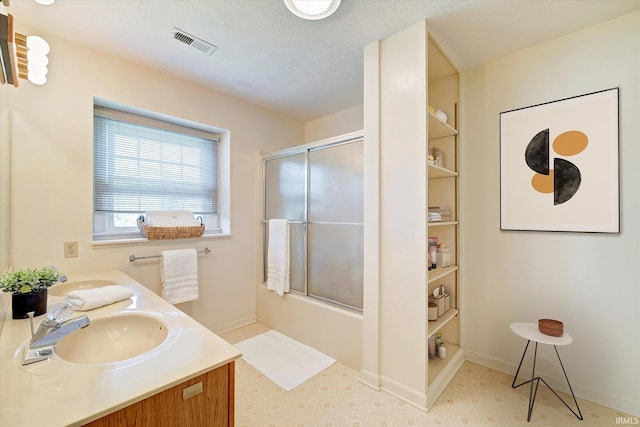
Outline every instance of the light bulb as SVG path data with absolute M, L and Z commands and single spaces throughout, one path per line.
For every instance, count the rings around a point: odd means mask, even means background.
M 341 0 L 284 0 L 286 7 L 295 15 L 308 20 L 316 20 L 325 18 L 332 14 L 339 6 Z
M 48 69 L 46 65 L 39 64 L 35 64 L 30 62 L 28 62 L 27 67 L 28 72 L 32 72 L 39 75 L 45 75 L 48 73 Z
M 47 66 L 49 61 L 47 55 L 43 55 L 31 50 L 27 50 L 27 56 L 28 66 L 41 66 L 45 67 Z
M 50 50 L 49 44 L 42 38 L 38 36 L 27 36 L 27 45 L 28 49 L 43 55 L 47 55 Z
M 331 5 L 331 0 L 292 0 L 292 2 L 298 9 L 306 14 L 311 15 L 316 15 L 321 14 L 328 10 Z
M 37 73 L 30 70 L 28 73 L 28 80 L 34 84 L 38 85 L 42 85 L 46 83 L 47 82 L 46 73 L 42 74 Z
M 39 4 L 47 6 L 52 4 L 56 1 L 54 0 L 34 0 Z

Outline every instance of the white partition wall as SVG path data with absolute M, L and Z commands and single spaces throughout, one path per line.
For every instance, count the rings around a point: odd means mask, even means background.
M 457 121 L 458 99 L 458 73 L 430 36 L 424 21 L 388 38 L 372 44 L 365 49 L 365 131 L 371 143 L 365 150 L 366 213 L 365 232 L 365 290 L 362 382 L 376 389 L 382 389 L 422 409 L 429 409 L 463 362 L 459 330 L 459 303 L 460 285 L 458 271 L 458 142 Z M 428 270 L 427 263 L 428 236 L 434 236 L 451 248 L 452 265 Z M 451 302 L 449 310 L 436 320 L 430 322 L 427 315 L 428 295 L 441 286 L 445 288 Z M 446 343 L 448 356 L 441 359 L 428 357 L 427 342 L 437 335 Z M 428 208 L 434 204 L 450 210 L 451 218 L 437 223 L 428 222 Z M 437 147 L 445 153 L 445 161 L 438 166 L 428 162 L 428 150 Z M 427 108 L 432 103 L 446 111 L 450 121 L 441 119 Z
M 365 266 L 379 265 L 378 289 L 365 283 L 366 292 L 377 294 L 379 299 L 366 297 L 365 302 L 380 303 L 377 314 L 364 305 L 364 329 L 378 330 L 378 334 L 367 334 L 363 345 L 365 354 L 378 354 L 378 359 L 369 356 L 364 360 L 372 364 L 363 366 L 363 380 L 369 384 L 378 383 L 381 388 L 419 407 L 426 407 L 426 284 L 427 280 L 426 259 L 427 188 L 426 183 L 427 130 L 426 126 L 427 96 L 426 63 L 427 41 L 426 22 L 421 22 L 401 32 L 365 49 L 365 78 L 371 73 L 378 74 L 378 81 L 365 85 L 365 131 L 379 134 L 379 146 L 366 147 L 372 151 L 379 150 L 379 166 L 366 164 L 365 169 L 368 182 L 379 182 L 379 224 L 371 223 L 364 224 L 367 237 L 378 234 L 379 248 L 378 260 L 370 259 L 376 253 L 366 252 Z M 375 163 L 376 153 L 369 152 L 366 157 Z M 376 281 L 369 271 L 368 279 Z

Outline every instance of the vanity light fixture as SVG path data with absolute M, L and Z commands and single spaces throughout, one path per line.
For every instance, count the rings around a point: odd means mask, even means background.
M 341 3 L 341 0 L 284 0 L 285 5 L 292 13 L 301 18 L 309 20 L 318 20 L 326 18 L 335 12 Z
M 48 71 L 48 55 L 50 48 L 47 42 L 39 36 L 26 36 L 26 42 L 27 52 L 26 50 L 27 60 L 26 64 L 27 68 L 27 79 L 34 84 L 39 85 L 45 84 L 47 80 L 46 76 Z
M 46 75 L 48 71 L 47 67 L 48 63 L 48 54 L 50 49 L 48 43 L 40 37 L 36 36 L 26 36 L 14 31 L 14 17 L 10 14 L 0 14 L 0 84 L 11 84 L 18 88 L 19 84 L 19 78 L 26 79 L 37 85 L 41 85 L 47 82 Z

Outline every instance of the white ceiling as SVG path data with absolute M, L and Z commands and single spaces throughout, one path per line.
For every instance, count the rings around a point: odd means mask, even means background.
M 12 0 L 7 10 L 15 16 L 17 31 L 45 36 L 53 35 L 155 67 L 304 120 L 321 117 L 362 103 L 363 49 L 365 45 L 393 34 L 423 19 L 429 20 L 431 33 L 461 70 L 528 46 L 640 9 L 639 0 L 512 0 L 345 0 L 334 14 L 322 21 L 305 21 L 288 12 L 282 0 L 58 0 L 51 6 L 42 6 L 31 0 Z M 174 26 L 219 47 L 210 57 L 171 38 Z M 52 44 L 52 59 L 56 49 Z

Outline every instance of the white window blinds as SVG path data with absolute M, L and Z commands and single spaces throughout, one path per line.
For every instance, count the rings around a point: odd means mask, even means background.
M 189 210 L 198 215 L 218 215 L 218 135 L 196 129 L 96 106 L 94 112 L 94 213 L 121 214 L 141 214 L 148 210 Z

